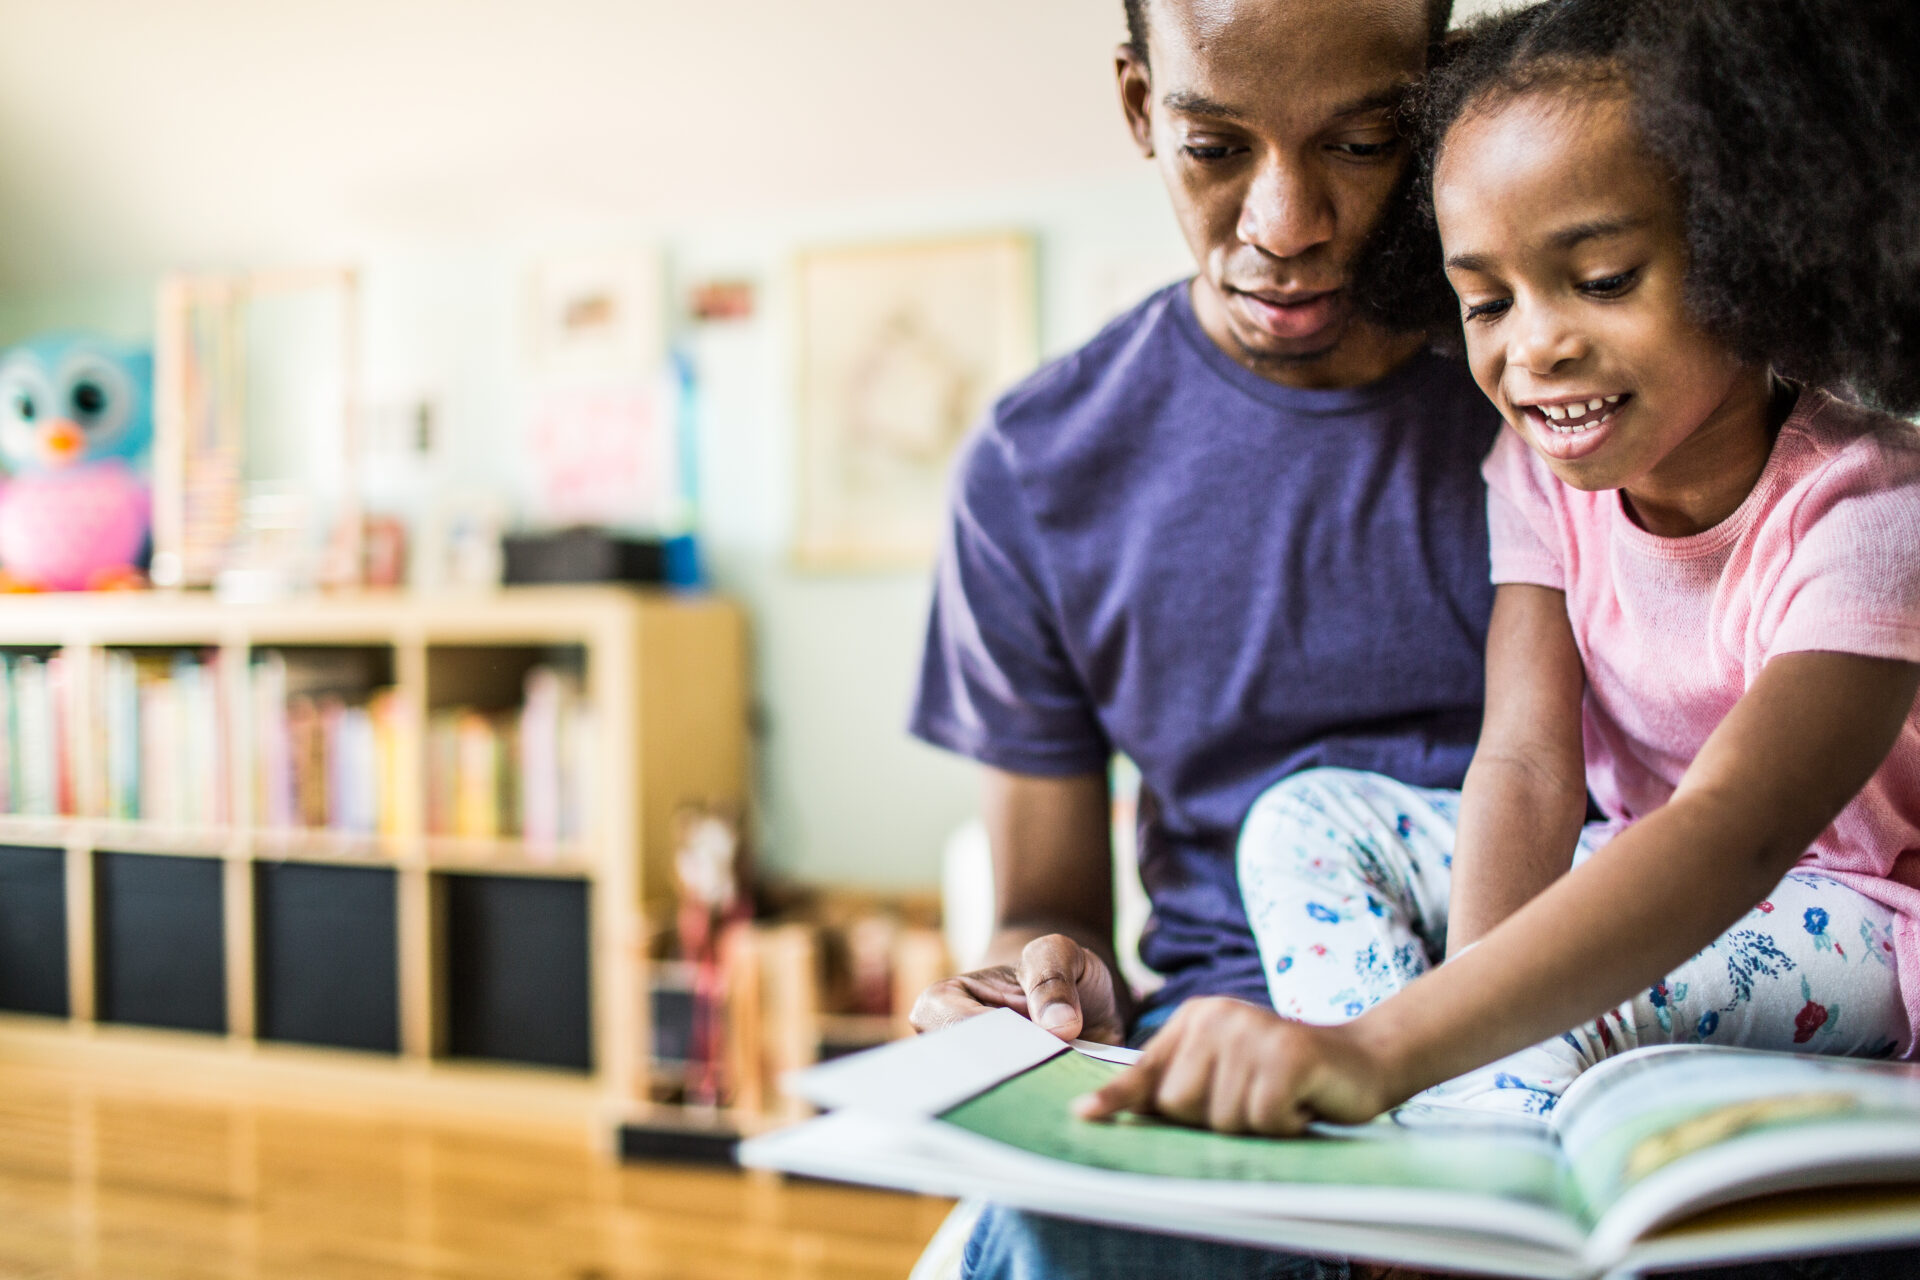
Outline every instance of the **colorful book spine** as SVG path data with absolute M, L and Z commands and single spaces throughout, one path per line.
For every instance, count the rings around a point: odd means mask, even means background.
M 592 810 L 592 778 L 597 761 L 594 719 L 574 676 L 544 665 L 532 668 L 525 679 L 522 704 L 517 709 L 490 713 L 464 707 L 435 711 L 427 726 L 426 773 L 427 829 L 431 834 L 480 839 L 519 838 L 531 860 L 548 861 L 585 839 Z
M 283 654 L 272 650 L 254 661 L 251 674 L 252 747 L 255 764 L 254 793 L 254 823 L 272 830 L 284 830 L 296 826 L 296 791 L 289 721 L 287 662 Z
M 283 654 L 269 652 L 256 661 L 252 672 L 251 711 L 254 737 L 256 820 L 270 829 L 306 828 L 357 837 L 398 836 L 406 829 L 400 779 L 405 701 L 392 689 L 293 691 L 316 683 L 312 671 L 303 671 Z

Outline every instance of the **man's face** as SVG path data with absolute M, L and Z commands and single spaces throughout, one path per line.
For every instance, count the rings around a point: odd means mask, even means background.
M 1203 328 L 1242 364 L 1278 381 L 1300 385 L 1340 384 L 1369 335 L 1360 335 L 1349 285 L 1356 253 L 1378 221 L 1409 159 L 1391 121 L 1393 106 L 1424 65 L 1428 20 L 1423 0 L 1150 0 L 1148 61 L 1143 63 L 1123 48 L 1117 61 L 1123 104 L 1141 150 L 1157 161 L 1199 271 L 1193 299 Z

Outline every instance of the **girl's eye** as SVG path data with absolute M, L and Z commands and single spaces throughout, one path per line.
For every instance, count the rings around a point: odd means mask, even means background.
M 1466 309 L 1464 318 L 1468 321 L 1491 321 L 1497 319 L 1507 311 L 1511 304 L 1510 299 L 1498 299 L 1473 305 Z
M 1331 144 L 1329 150 L 1348 158 L 1362 160 L 1381 158 L 1395 153 L 1398 147 L 1398 139 L 1377 142 L 1348 142 Z
M 1635 269 L 1598 279 L 1581 282 L 1578 287 L 1581 292 L 1589 296 L 1604 298 L 1618 297 L 1627 292 L 1637 280 L 1638 270 Z

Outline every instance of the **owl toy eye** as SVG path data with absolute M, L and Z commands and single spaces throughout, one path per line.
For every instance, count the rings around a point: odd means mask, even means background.
M 72 359 L 60 369 L 58 383 L 61 393 L 63 413 L 87 433 L 89 454 L 96 455 L 119 439 L 128 423 L 134 394 L 125 374 L 110 362 L 90 354 Z
M 49 412 L 52 399 L 42 367 L 29 357 L 15 357 L 0 365 L 0 460 L 9 470 L 31 465 L 35 454 L 34 441 L 36 429 L 45 418 L 56 415 Z
M 84 422 L 98 417 L 107 407 L 109 400 L 108 393 L 92 380 L 82 380 L 73 387 L 71 397 L 75 418 Z

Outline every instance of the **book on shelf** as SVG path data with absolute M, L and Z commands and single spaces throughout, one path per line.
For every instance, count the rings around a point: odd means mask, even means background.
M 76 813 L 70 735 L 72 716 L 68 660 L 61 654 L 42 655 L 16 652 L 0 654 L 0 703 L 4 703 L 0 734 L 4 741 L 4 768 L 0 770 L 1 811 L 18 816 L 53 817 Z
M 1107 1123 L 1078 1120 L 1069 1105 L 1138 1056 L 1125 1049 L 1061 1042 L 1015 1013 L 1002 1010 L 797 1074 L 795 1090 L 830 1114 L 743 1143 L 743 1164 L 847 1182 L 986 1199 L 1030 1210 L 1124 1227 L 1409 1266 L 1558 1280 L 1582 1280 L 1718 1261 L 1844 1251 L 1920 1241 L 1920 1067 L 1691 1045 L 1639 1049 L 1602 1062 L 1578 1079 L 1548 1118 L 1503 1117 L 1416 1101 L 1366 1126 L 1316 1125 L 1301 1139 L 1221 1135 L 1134 1116 Z
M 523 701 L 518 708 L 489 712 L 467 707 L 444 708 L 431 714 L 427 731 L 427 830 L 433 835 L 476 840 L 518 839 L 534 859 L 546 859 L 586 838 L 591 805 L 595 720 L 576 678 L 549 666 L 535 666 L 526 676 Z
M 268 651 L 252 664 L 251 708 L 255 765 L 254 796 L 256 818 L 260 826 L 276 830 L 304 828 L 355 837 L 396 836 L 403 830 L 400 764 L 406 704 L 395 689 L 355 687 L 347 677 L 323 664 L 290 661 L 284 653 Z
M 231 820 L 229 751 L 225 684 L 221 657 L 217 651 L 160 651 L 111 649 L 96 653 L 92 684 L 98 700 L 92 717 L 95 749 L 94 777 L 89 781 L 91 811 L 112 819 L 135 820 L 169 826 L 215 826 Z

